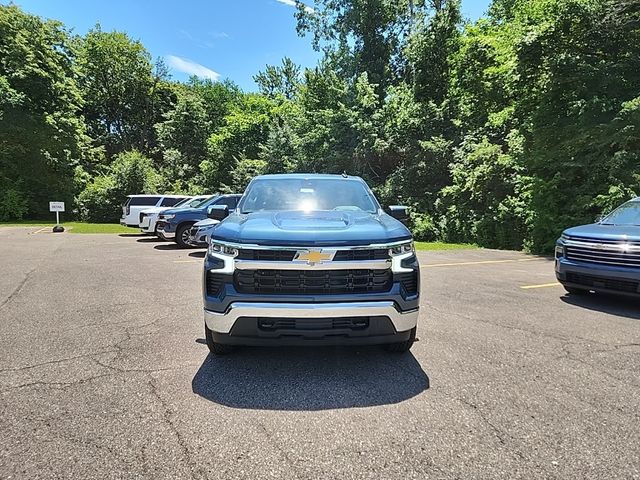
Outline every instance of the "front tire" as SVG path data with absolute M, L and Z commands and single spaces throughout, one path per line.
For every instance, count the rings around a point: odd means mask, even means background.
M 205 325 L 205 337 L 207 345 L 211 354 L 217 356 L 231 354 L 234 350 L 234 346 L 230 345 L 221 344 L 214 341 L 213 336 L 213 332 Z
M 193 224 L 184 224 L 180 225 L 176 231 L 175 241 L 180 248 L 188 248 L 192 247 L 188 244 L 189 232 Z
M 408 340 L 402 342 L 392 343 L 384 345 L 385 350 L 389 352 L 400 353 L 404 353 L 409 351 L 414 343 L 416 338 L 417 327 L 415 327 L 410 331 L 410 335 Z

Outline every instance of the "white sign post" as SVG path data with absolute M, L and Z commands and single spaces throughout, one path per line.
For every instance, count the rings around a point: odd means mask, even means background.
M 64 228 L 60 226 L 59 217 L 59 213 L 65 211 L 65 206 L 64 202 L 49 202 L 50 213 L 51 212 L 55 212 L 56 214 L 56 225 L 53 229 L 54 232 L 60 232 L 64 231 Z

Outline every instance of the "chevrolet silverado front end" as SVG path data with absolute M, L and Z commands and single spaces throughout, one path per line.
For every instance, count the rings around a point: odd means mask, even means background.
M 395 351 L 407 351 L 415 340 L 419 303 L 419 268 L 410 233 L 401 222 L 384 212 L 365 183 L 360 178 L 332 175 L 267 175 L 258 177 L 251 182 L 237 209 L 228 216 L 224 208 L 213 207 L 211 217 L 225 219 L 213 231 L 204 264 L 203 283 L 205 334 L 210 350 L 216 354 L 227 353 L 236 345 L 293 345 L 382 344 Z M 396 207 L 390 213 L 399 217 L 405 213 L 404 209 Z

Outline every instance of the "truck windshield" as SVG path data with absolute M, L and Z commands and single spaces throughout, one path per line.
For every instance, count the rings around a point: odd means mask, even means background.
M 600 223 L 604 225 L 640 225 L 640 202 L 633 201 L 623 204 L 603 219 Z
M 379 206 L 364 183 L 358 180 L 347 179 L 317 178 L 306 179 L 300 178 L 266 178 L 253 181 L 248 188 L 241 202 L 241 213 L 249 213 L 257 211 L 279 211 L 288 210 L 311 211 L 327 210 L 346 211 L 364 211 L 375 214 Z

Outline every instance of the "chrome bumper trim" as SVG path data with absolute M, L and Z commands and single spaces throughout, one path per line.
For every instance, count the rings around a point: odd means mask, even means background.
M 391 268 L 392 264 L 391 260 L 370 261 L 369 260 L 359 261 L 327 261 L 311 264 L 305 261 L 265 261 L 243 260 L 235 260 L 235 268 L 241 270 L 267 270 L 271 269 L 284 270 L 346 270 L 353 269 L 386 270 Z
M 175 237 L 175 233 L 173 232 L 168 233 L 166 232 L 162 229 L 158 229 L 158 233 L 167 239 L 174 239 Z
M 232 303 L 225 314 L 204 309 L 204 317 L 207 327 L 215 332 L 228 334 L 239 317 L 295 318 L 319 318 L 373 316 L 384 316 L 389 318 L 398 332 L 406 331 L 416 327 L 419 313 L 418 309 L 405 312 L 398 311 L 393 301 L 376 301 L 370 302 L 316 303 L 292 303 L 238 302 Z

